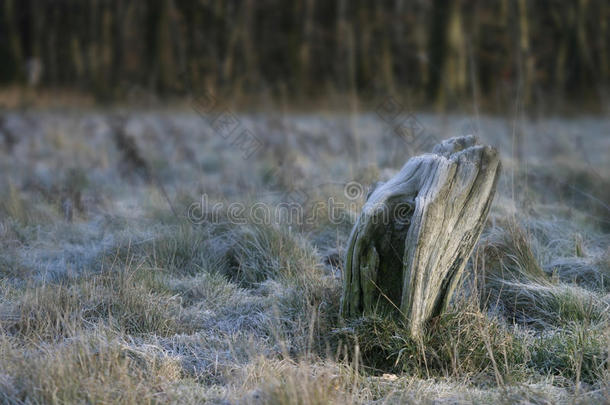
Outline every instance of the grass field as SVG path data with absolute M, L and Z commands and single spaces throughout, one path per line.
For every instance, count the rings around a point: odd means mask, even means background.
M 268 404 L 385 403 L 610 403 L 609 369 L 610 243 L 610 120 L 595 117 L 547 118 L 536 120 L 418 114 L 418 143 L 393 134 L 374 112 L 353 116 L 345 114 L 236 114 L 232 123 L 237 132 L 257 135 L 254 143 L 243 143 L 189 109 L 181 111 L 5 111 L 0 141 L 0 403 L 172 403 Z M 472 133 L 500 150 L 504 167 L 491 215 L 449 312 L 430 323 L 422 341 L 412 341 L 400 321 L 380 314 L 347 321 L 338 318 L 344 246 L 371 184 L 390 177 L 421 147 L 421 139 L 441 139 Z M 287 202 L 301 207 L 299 212 L 281 212 Z

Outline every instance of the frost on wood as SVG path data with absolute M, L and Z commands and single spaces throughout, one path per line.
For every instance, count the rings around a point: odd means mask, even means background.
M 345 318 L 382 310 L 390 310 L 404 316 L 413 337 L 419 337 L 426 321 L 442 312 L 450 301 L 468 259 L 481 233 L 491 205 L 500 171 L 500 161 L 496 150 L 490 146 L 477 145 L 474 135 L 447 139 L 434 147 L 433 153 L 411 158 L 395 176 L 375 189 L 369 197 L 351 234 L 345 264 L 341 313 Z

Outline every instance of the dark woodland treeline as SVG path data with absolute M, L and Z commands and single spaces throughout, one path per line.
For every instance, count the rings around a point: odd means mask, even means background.
M 360 95 L 372 90 L 405 94 L 414 101 L 450 105 L 466 100 L 489 105 L 501 99 L 518 100 L 526 105 L 561 100 L 599 104 L 606 102 L 609 75 L 610 3 L 606 0 L 537 1 L 519 0 L 439 0 L 337 1 L 319 0 L 0 0 L 0 81 L 4 84 L 26 84 L 91 92 L 102 100 L 121 99 L 131 88 L 143 88 L 164 96 L 195 94 L 207 90 L 234 95 L 267 95 L 291 99 L 310 99 L 330 93 Z

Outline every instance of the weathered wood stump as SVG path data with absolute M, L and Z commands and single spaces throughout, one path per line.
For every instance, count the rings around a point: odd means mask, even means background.
M 352 317 L 381 310 L 390 310 L 404 317 L 413 337 L 419 337 L 426 321 L 445 310 L 454 292 L 469 257 L 481 233 L 491 205 L 500 171 L 500 161 L 496 150 L 490 146 L 477 145 L 474 135 L 448 139 L 435 146 L 432 153 L 411 158 L 396 175 L 373 191 L 364 206 L 361 214 L 351 233 L 345 264 L 341 313 L 343 317 Z

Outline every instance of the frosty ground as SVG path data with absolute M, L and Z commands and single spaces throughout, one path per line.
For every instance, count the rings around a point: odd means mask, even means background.
M 610 401 L 608 382 L 610 275 L 610 120 L 593 117 L 524 119 L 417 114 L 417 138 L 398 135 L 375 114 L 236 114 L 240 128 L 254 133 L 262 146 L 247 152 L 195 111 L 39 111 L 8 111 L 3 114 L 0 163 L 0 403 L 202 403 L 467 403 L 558 402 L 597 403 Z M 504 169 L 490 217 L 450 312 L 430 323 L 422 342 L 411 341 L 399 319 L 378 315 L 345 321 L 338 318 L 342 264 L 346 240 L 371 183 L 389 178 L 411 156 L 427 146 L 421 139 L 438 140 L 471 133 L 499 149 Z M 332 216 L 316 214 L 313 221 L 286 220 L 284 216 L 261 222 L 251 208 L 264 203 L 270 210 L 287 201 L 301 205 L 305 214 L 314 207 L 340 206 Z M 236 202 L 245 208 L 237 215 L 228 208 Z M 200 210 L 202 199 L 220 209 Z

